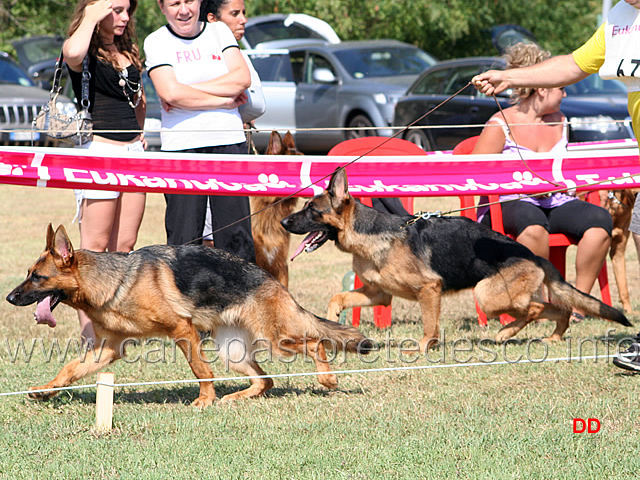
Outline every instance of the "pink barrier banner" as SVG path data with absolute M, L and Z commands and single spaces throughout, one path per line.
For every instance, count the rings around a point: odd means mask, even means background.
M 370 155 L 350 163 L 358 157 L 328 156 L 209 155 L 162 152 L 132 153 L 125 157 L 88 155 L 82 149 L 22 147 L 0 147 L 0 183 L 55 188 L 69 188 L 219 195 L 238 195 L 313 196 L 325 188 L 329 176 L 336 168 L 346 165 L 351 193 L 360 197 L 446 196 L 519 193 L 534 194 L 561 189 L 616 189 L 640 187 L 640 167 L 637 144 L 633 141 L 610 144 L 575 144 L 567 151 L 559 155 L 526 153 L 523 160 L 517 155 L 453 155 L 449 152 L 435 152 L 429 155 L 385 157 Z

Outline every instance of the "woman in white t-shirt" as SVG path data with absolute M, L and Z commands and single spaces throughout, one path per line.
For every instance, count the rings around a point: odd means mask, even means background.
M 200 153 L 245 154 L 247 150 L 242 121 L 237 108 L 246 101 L 245 91 L 251 81 L 250 72 L 231 31 L 223 22 L 207 23 L 199 21 L 201 0 L 159 0 L 159 5 L 169 24 L 148 35 L 144 43 L 147 68 L 163 106 L 161 139 L 163 151 Z M 167 205 L 165 223 L 168 244 L 201 243 L 208 198 L 213 219 L 215 246 L 231 252 L 251 261 L 256 261 L 249 217 L 250 211 L 248 198 L 235 196 L 166 194 Z

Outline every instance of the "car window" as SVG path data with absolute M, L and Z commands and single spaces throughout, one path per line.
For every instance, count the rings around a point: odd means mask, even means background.
M 8 59 L 0 57 L 0 83 L 15 84 L 25 86 L 35 86 L 33 82 L 25 72 L 19 67 Z
M 626 88 L 624 84 L 617 80 L 603 80 L 598 74 L 593 74 L 578 82 L 572 85 L 565 87 L 567 94 L 572 96 L 581 95 L 604 95 L 619 94 L 626 95 Z
M 426 75 L 420 80 L 413 90 L 413 94 L 421 95 L 430 94 L 442 94 L 451 74 L 451 69 L 440 69 L 442 70 L 437 70 Z
M 23 66 L 27 65 L 29 66 L 40 62 L 57 59 L 60 54 L 63 41 L 61 37 L 45 37 L 41 38 L 34 38 L 29 41 L 21 42 L 19 46 L 19 61 Z
M 283 54 L 262 54 L 259 53 L 251 55 L 251 61 L 261 80 L 261 81 L 290 82 L 294 82 L 293 73 L 289 55 Z
M 244 35 L 249 44 L 254 46 L 264 42 L 276 40 L 299 39 L 314 39 L 325 40 L 324 37 L 312 30 L 301 25 L 294 23 L 286 26 L 284 20 L 281 19 L 268 22 L 263 22 L 246 28 Z
M 299 52 L 290 52 L 290 61 L 293 77 L 294 83 L 302 83 L 303 79 L 304 69 L 305 51 L 301 51 Z
M 312 53 L 308 55 L 308 57 L 305 72 L 305 77 L 304 79 L 305 83 L 313 83 L 313 75 L 316 70 L 324 68 L 325 69 L 329 69 L 335 76 L 336 74 L 335 70 L 331 64 L 328 59 L 321 55 Z
M 444 94 L 451 95 L 457 92 L 464 87 L 468 85 L 472 77 L 482 72 L 486 69 L 486 65 L 471 65 L 467 66 L 463 66 L 452 70 L 450 79 L 444 90 Z M 472 92 L 471 90 L 464 92 L 468 95 L 476 93 L 475 88 Z
M 491 32 L 492 42 L 496 48 L 501 54 L 505 53 L 507 49 L 517 43 L 529 43 L 536 44 L 536 40 L 534 35 L 530 31 L 519 25 L 507 24 L 503 24 L 501 25 L 497 25 L 491 28 Z
M 436 63 L 435 59 L 426 53 L 416 48 L 398 47 L 387 47 L 381 48 L 370 47 L 341 50 L 335 52 L 336 57 L 353 78 L 360 79 L 364 78 L 409 75 L 417 75 L 430 66 Z

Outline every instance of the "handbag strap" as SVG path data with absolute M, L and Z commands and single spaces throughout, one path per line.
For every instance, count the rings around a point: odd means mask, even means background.
M 59 94 L 61 90 L 60 84 L 62 73 L 63 54 L 63 50 L 61 49 L 60 53 L 56 61 L 55 69 L 52 81 L 52 85 L 50 95 L 52 98 L 55 94 Z
M 83 60 L 82 83 L 82 94 L 81 105 L 83 109 L 88 111 L 90 105 L 89 96 L 89 81 L 91 77 L 88 67 L 89 59 L 88 52 Z
M 81 81 L 81 97 L 80 105 L 83 110 L 88 110 L 90 105 L 89 94 L 89 86 L 91 75 L 89 71 L 89 56 L 87 52 L 82 63 L 83 67 Z M 50 97 L 52 98 L 61 92 L 61 88 L 60 83 L 62 74 L 63 54 L 62 48 L 60 54 L 56 62 L 54 74 L 52 82 L 52 87 L 50 93 Z

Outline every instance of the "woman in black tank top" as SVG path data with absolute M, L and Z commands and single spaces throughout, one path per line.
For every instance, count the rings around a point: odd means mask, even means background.
M 131 18 L 137 6 L 137 0 L 80 0 L 76 6 L 69 28 L 69 37 L 64 44 L 63 52 L 77 100 L 82 98 L 81 78 L 83 61 L 88 55 L 90 76 L 89 89 L 89 111 L 92 115 L 94 134 L 93 141 L 80 147 L 103 154 L 110 153 L 121 156 L 144 150 L 144 140 L 142 132 L 146 110 L 146 102 L 141 79 L 142 65 L 135 39 L 135 32 Z M 96 251 L 131 251 L 135 244 L 145 205 L 145 194 L 141 193 L 98 190 L 76 190 L 77 214 L 80 224 L 81 248 Z M 96 339 L 90 320 L 84 312 L 78 311 L 83 337 L 88 341 Z

